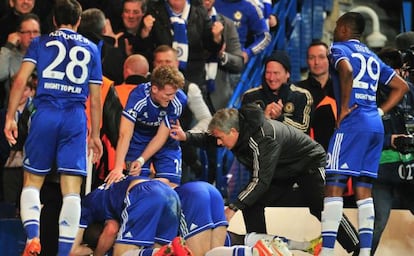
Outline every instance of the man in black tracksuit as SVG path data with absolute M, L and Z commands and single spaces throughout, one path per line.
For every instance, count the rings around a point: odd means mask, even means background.
M 185 133 L 175 126 L 171 131 L 171 137 L 201 146 L 210 143 L 216 143 L 231 150 L 235 157 L 251 171 L 251 180 L 239 194 L 237 199 L 230 204 L 226 211 L 226 215 L 229 221 L 238 209 L 242 209 L 247 232 L 267 233 L 264 212 L 265 207 L 274 206 L 283 198 L 295 182 L 299 185 L 299 189 L 305 203 L 309 208 L 311 213 L 320 220 L 323 208 L 324 186 L 324 168 L 326 164 L 326 155 L 323 147 L 300 130 L 275 120 L 266 119 L 262 109 L 255 104 L 247 104 L 242 106 L 240 110 L 232 109 L 221 109 L 213 117 L 208 129 L 213 136 L 203 133 Z M 351 235 L 344 233 L 345 229 L 353 228 L 348 221 L 342 221 L 347 225 L 342 227 L 337 240 L 349 242 Z
M 312 127 L 319 127 L 322 125 L 317 123 L 319 115 L 311 115 L 323 99 L 313 98 L 314 95 L 312 91 L 289 82 L 291 67 L 290 59 L 286 52 L 282 51 L 275 51 L 263 61 L 265 68 L 262 80 L 262 84 L 245 92 L 242 101 L 242 105 L 251 103 L 255 103 L 263 109 L 265 117 L 279 121 L 296 128 L 308 134 Z M 356 253 L 358 252 L 358 235 L 355 229 L 344 214 L 340 227 L 341 231 L 338 240 L 345 250 Z M 248 211 L 243 211 L 247 232 L 262 232 L 266 231 L 266 227 L 264 217 L 264 207 L 257 209 L 251 213 L 251 218 Z M 285 195 L 273 200 L 280 205 L 291 205 L 296 206 L 290 199 L 289 191 L 292 191 L 292 185 L 306 186 L 314 187 L 313 182 L 302 182 L 302 185 L 293 178 L 288 181 L 284 180 L 278 185 Z M 330 135 L 323 134 L 321 137 L 321 131 L 317 131 L 313 130 L 313 135 L 317 135 L 317 138 L 329 139 Z M 299 192 L 304 193 L 308 188 L 299 188 Z M 312 207 L 310 207 L 312 214 L 319 218 L 320 212 L 316 216 L 312 211 Z M 326 147 L 321 141 L 317 140 L 322 146 Z M 257 214 L 260 210 L 261 214 Z M 324 117 L 327 117 L 326 112 Z

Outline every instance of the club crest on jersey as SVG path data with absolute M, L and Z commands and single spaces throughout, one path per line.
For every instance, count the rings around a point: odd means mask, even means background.
M 137 112 L 133 109 L 129 109 L 127 112 L 128 114 L 134 118 L 137 118 Z
M 235 12 L 233 16 L 234 22 L 235 27 L 238 28 L 240 27 L 241 21 L 243 15 L 240 11 L 236 11 L 238 12 Z
M 233 14 L 235 15 L 233 16 L 235 20 L 239 20 L 238 21 L 242 19 L 243 14 L 239 11 L 237 11 Z
M 283 109 L 285 113 L 293 114 L 292 113 L 294 112 L 295 108 L 294 104 L 291 102 L 289 102 L 285 104 Z
M 177 55 L 177 57 L 179 57 L 183 56 L 183 52 L 184 52 L 182 47 L 177 45 L 176 49 Z

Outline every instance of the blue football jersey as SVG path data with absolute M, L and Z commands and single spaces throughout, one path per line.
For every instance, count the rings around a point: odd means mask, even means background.
M 38 37 L 33 40 L 25 56 L 23 61 L 31 62 L 35 64 L 38 72 L 38 83 L 36 95 L 34 102 L 36 106 L 43 103 L 52 104 L 60 108 L 76 103 L 84 104 L 89 94 L 89 84 L 102 84 L 102 71 L 100 53 L 96 45 L 81 35 L 69 29 L 59 29 L 49 34 Z
M 149 143 L 155 135 L 162 122 L 165 122 L 168 128 L 177 121 L 182 113 L 183 110 L 187 103 L 187 97 L 182 90 L 178 90 L 174 98 L 165 109 L 152 100 L 150 95 L 151 83 L 147 82 L 139 85 L 130 92 L 127 103 L 123 112 L 123 116 L 135 123 L 135 130 L 130 144 L 130 148 L 126 156 L 126 160 L 131 160 L 136 158 L 141 152 L 137 152 L 138 149 L 133 146 L 136 145 L 145 145 Z M 169 138 L 164 146 L 178 147 L 179 142 L 171 138 Z
M 357 105 L 358 107 L 347 116 L 341 123 L 341 128 L 357 130 L 383 132 L 382 123 L 378 113 L 376 101 L 376 93 L 379 83 L 387 85 L 394 76 L 396 74 L 394 70 L 385 64 L 365 45 L 356 40 L 349 40 L 344 42 L 337 42 L 333 43 L 330 49 L 330 55 L 331 73 L 333 81 L 335 97 L 338 106 L 341 106 L 341 90 L 337 68 L 338 63 L 342 60 L 347 60 L 351 65 L 353 69 L 353 86 L 349 102 L 350 107 Z M 338 117 L 341 108 L 338 107 Z

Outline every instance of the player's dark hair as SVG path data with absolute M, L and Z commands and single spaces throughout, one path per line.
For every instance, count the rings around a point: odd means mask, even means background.
M 81 18 L 81 22 L 78 29 L 78 33 L 84 34 L 82 33 L 89 34 L 91 33 L 100 36 L 102 35 L 105 24 L 105 15 L 100 9 L 96 8 L 91 8 L 82 12 Z
M 81 5 L 80 5 L 78 1 L 74 0 L 57 0 L 55 3 L 54 9 L 53 11 L 55 22 L 58 27 L 62 25 L 76 25 L 81 15 L 82 11 Z
M 352 30 L 354 35 L 361 36 L 364 31 L 365 27 L 365 20 L 361 13 L 355 12 L 347 12 L 340 17 L 340 22 L 344 24 L 347 24 Z

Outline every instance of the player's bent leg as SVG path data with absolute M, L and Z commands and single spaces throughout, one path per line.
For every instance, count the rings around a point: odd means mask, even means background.
M 194 235 L 186 239 L 186 243 L 187 245 L 195 255 L 205 255 L 205 253 L 211 249 L 211 245 L 210 245 L 213 238 L 212 235 L 212 229 L 208 229 Z
M 214 248 L 219 246 L 223 246 L 225 242 L 227 233 L 227 226 L 221 226 L 214 228 L 212 231 L 211 248 Z
M 119 230 L 119 225 L 118 221 L 110 219 L 106 221 L 103 231 L 99 238 L 98 243 L 94 251 L 94 255 L 97 256 L 102 256 L 104 255 L 110 250 L 114 243 Z
M 113 256 L 122 256 L 129 251 L 139 249 L 141 248 L 135 245 L 129 244 L 115 243 L 113 252 Z

